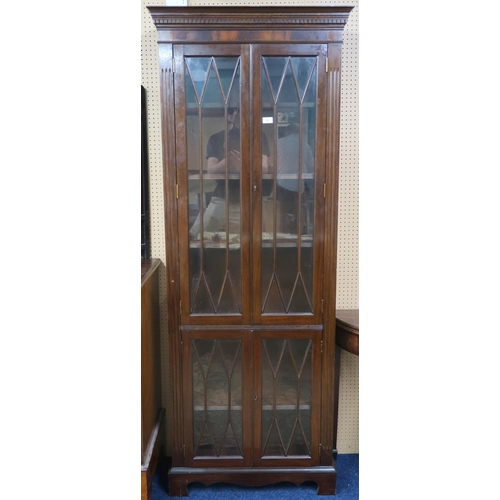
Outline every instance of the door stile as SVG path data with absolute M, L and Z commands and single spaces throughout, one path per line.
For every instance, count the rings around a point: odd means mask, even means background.
M 192 387 L 188 387 L 187 382 L 192 380 L 191 365 L 190 361 L 192 356 L 191 347 L 191 336 L 186 332 L 182 332 L 182 338 L 181 349 L 182 357 L 185 361 L 183 365 L 183 376 L 184 396 L 183 401 L 184 417 L 182 421 L 182 425 L 184 429 L 183 443 L 182 447 L 184 456 L 188 465 L 193 459 L 194 439 L 193 428 Z
M 250 89 L 248 93 L 241 92 L 241 107 L 240 112 L 241 118 L 242 162 L 241 181 L 241 204 L 242 218 L 241 243 L 242 253 L 241 264 L 242 286 L 242 301 L 243 313 L 242 324 L 252 324 L 252 308 L 251 295 L 252 283 L 251 250 L 252 246 L 251 235 L 252 220 L 251 217 L 252 209 L 251 194 L 252 170 L 252 159 L 251 136 L 252 130 L 251 123 L 252 117 L 251 98 L 252 94 L 251 77 L 251 46 L 244 43 L 241 47 L 241 71 L 240 84 L 242 89 Z
M 325 258 L 324 252 L 326 215 L 326 191 L 327 187 L 326 170 L 327 128 L 327 75 L 325 70 L 327 62 L 327 45 L 322 45 L 318 53 L 318 85 L 317 96 L 318 104 L 317 108 L 318 138 L 316 156 L 317 168 L 315 174 L 316 178 L 315 187 L 315 203 L 314 225 L 316 232 L 314 246 L 315 250 L 314 255 L 314 265 L 316 272 L 315 276 L 316 284 L 314 288 L 315 315 L 318 323 L 323 323 L 324 298 L 325 275 L 323 269 Z
M 252 168 L 251 188 L 252 192 L 252 294 L 252 324 L 260 324 L 261 292 L 261 260 L 260 256 L 262 224 L 262 208 L 261 204 L 262 188 L 262 168 Z M 252 165 L 255 166 L 261 155 L 261 143 L 262 127 L 260 118 L 261 114 L 260 60 L 260 52 L 257 46 L 251 44 L 251 61 L 252 75 L 250 86 L 252 117 Z M 255 366 L 261 366 L 257 361 Z
M 180 271 L 183 283 L 189 283 L 189 277 L 186 272 L 189 266 L 189 240 L 184 236 L 186 227 L 188 223 L 188 208 L 187 203 L 181 200 L 188 200 L 186 144 L 186 135 L 185 131 L 186 121 L 186 100 L 184 66 L 184 47 L 181 45 L 174 45 L 173 50 L 173 58 L 175 70 L 174 76 L 175 86 L 175 103 L 174 107 L 175 113 L 176 160 L 177 166 L 176 172 L 177 182 L 177 210 L 179 233 L 179 251 L 178 255 L 179 261 Z M 184 325 L 189 312 L 190 297 L 189 287 L 183 286 L 180 291 L 180 302 L 184 304 L 183 310 L 181 312 L 181 321 Z M 168 240 L 170 234 L 166 233 Z
M 253 463 L 255 466 L 259 466 L 261 459 L 262 452 L 261 454 L 262 417 L 261 413 L 262 399 L 261 395 L 262 379 L 261 367 L 262 365 L 262 351 L 260 347 L 261 339 L 260 332 L 253 331 L 252 334 L 252 341 L 253 363 L 254 368 L 253 379 L 252 405 L 253 427 Z
M 243 395 L 243 399 L 245 407 L 243 414 L 243 426 L 244 434 L 243 438 L 244 452 L 244 465 L 250 467 L 254 465 L 254 451 L 255 447 L 254 443 L 256 438 L 254 413 L 253 408 L 255 403 L 254 396 L 256 390 L 254 376 L 254 372 L 258 366 L 255 362 L 253 349 L 254 337 L 252 330 L 247 330 L 243 333 L 244 339 L 244 345 L 245 349 L 243 355 L 244 370 L 243 373 L 243 382 L 244 386 Z

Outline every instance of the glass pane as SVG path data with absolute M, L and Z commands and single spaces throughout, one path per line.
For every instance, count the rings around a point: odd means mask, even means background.
M 242 456 L 242 355 L 241 351 L 242 343 L 240 339 L 208 340 L 192 340 L 193 400 L 193 417 L 194 457 Z
M 215 57 L 215 65 L 217 69 L 221 82 L 223 89 L 224 96 L 228 96 L 230 92 L 232 86 L 234 89 L 233 79 L 239 77 L 239 73 L 235 70 L 238 63 L 238 58 L 234 57 Z
M 287 57 L 263 57 L 264 70 L 270 83 L 274 98 L 274 101 L 277 101 L 277 97 L 284 74 L 284 70 L 287 63 Z
M 240 65 L 238 57 L 187 57 L 185 72 L 187 107 L 187 150 L 188 166 L 190 265 L 191 287 L 191 314 L 241 314 L 241 253 L 240 249 L 241 229 L 240 191 L 241 145 L 239 122 L 240 90 Z
M 205 87 L 207 77 L 207 73 L 210 65 L 210 58 L 186 58 L 187 67 L 186 68 L 186 79 L 189 73 L 189 79 L 193 82 L 196 92 L 197 102 L 200 102 L 204 87 Z
M 310 79 L 312 75 L 313 68 L 315 69 L 316 58 L 312 57 L 292 57 L 291 62 L 293 67 L 294 75 L 298 88 L 300 99 L 302 100 L 306 89 L 310 89 L 314 87 L 308 85 Z
M 263 174 L 262 207 L 262 261 L 261 272 L 262 314 L 287 314 L 312 313 L 313 265 L 313 254 L 312 243 L 314 232 L 314 167 L 316 136 L 316 107 L 317 57 L 263 57 L 261 78 L 263 131 L 271 138 L 270 145 L 271 154 L 267 173 Z
M 262 457 L 311 456 L 311 371 L 312 341 L 308 339 L 263 339 L 262 344 L 262 452 Z

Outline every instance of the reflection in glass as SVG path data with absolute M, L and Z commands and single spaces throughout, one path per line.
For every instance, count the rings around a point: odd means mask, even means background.
M 185 71 L 189 208 L 190 270 L 191 282 L 191 314 L 241 314 L 241 218 L 240 197 L 241 143 L 238 112 L 240 105 L 240 57 L 186 57 Z
M 263 353 L 262 358 L 262 457 L 311 456 L 311 373 L 312 341 L 308 339 L 263 339 L 262 344 Z
M 272 139 L 273 156 L 267 174 L 263 175 L 262 218 L 262 264 L 261 268 L 262 286 L 262 314 L 287 314 L 312 313 L 313 256 L 312 241 L 314 233 L 314 170 L 316 138 L 316 107 L 317 57 L 262 57 L 261 85 L 263 128 Z
M 193 399 L 193 418 L 194 456 L 205 457 L 233 456 L 242 457 L 242 442 L 242 362 L 241 339 L 230 339 L 204 340 L 198 339 L 192 341 Z

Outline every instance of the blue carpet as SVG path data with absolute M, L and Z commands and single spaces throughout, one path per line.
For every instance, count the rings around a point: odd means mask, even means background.
M 251 500 L 267 500 L 271 497 L 278 497 L 282 500 L 323 499 L 348 500 L 359 500 L 359 454 L 339 454 L 336 461 L 337 475 L 337 492 L 335 496 L 326 495 L 317 496 L 317 484 L 307 482 L 299 486 L 289 483 L 282 483 L 270 486 L 256 487 L 251 488 L 219 483 L 208 486 L 198 483 L 194 483 L 188 486 L 188 498 L 195 500 L 206 500 L 213 499 L 236 500 L 240 499 Z M 162 500 L 170 498 L 157 473 L 153 478 L 151 500 Z

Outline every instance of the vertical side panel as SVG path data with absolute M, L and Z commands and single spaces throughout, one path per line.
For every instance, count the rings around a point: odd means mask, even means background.
M 179 253 L 178 238 L 176 187 L 176 160 L 175 143 L 171 140 L 175 135 L 174 96 L 174 85 L 172 67 L 172 45 L 159 43 L 159 52 L 162 118 L 162 133 L 163 177 L 165 232 L 171 236 L 166 242 L 166 282 L 168 317 L 169 352 L 174 354 L 170 356 L 170 373 L 174 424 L 172 428 L 172 457 L 173 465 L 178 466 L 183 465 L 183 456 L 181 450 L 183 440 L 182 413 L 181 359 L 175 353 L 179 353 L 180 345 L 179 329 L 180 319 L 179 294 L 179 266 L 178 257 Z
M 335 370 L 333 361 L 335 357 L 336 295 L 337 240 L 338 198 L 339 148 L 340 108 L 340 70 L 342 43 L 334 43 L 328 45 L 328 92 L 327 117 L 326 184 L 328 188 L 326 193 L 325 228 L 324 291 L 324 318 L 323 359 L 329 361 L 322 364 L 322 401 L 321 424 L 321 465 L 333 465 L 334 430 L 332 424 L 334 420 L 334 404 Z

